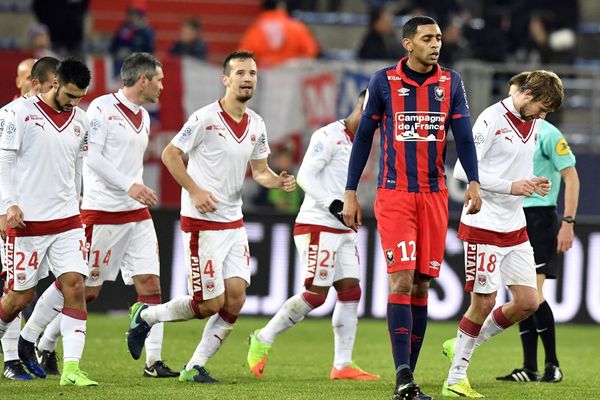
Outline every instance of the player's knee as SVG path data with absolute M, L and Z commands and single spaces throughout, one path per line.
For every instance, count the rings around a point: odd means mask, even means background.
M 207 300 L 203 302 L 198 304 L 198 308 L 200 309 L 203 316 L 210 316 L 219 312 L 223 308 L 224 304 L 224 296 L 221 295 L 213 299 Z
M 313 309 L 320 307 L 325 301 L 327 297 L 325 295 L 308 291 L 304 291 L 301 295 L 305 302 L 310 305 Z
M 526 317 L 532 314 L 537 310 L 539 305 L 538 298 L 537 296 L 531 296 L 529 299 L 529 297 L 521 300 L 519 303 L 519 308 L 521 311 L 524 317 Z
M 28 306 L 33 300 L 34 295 L 35 291 L 26 291 L 22 292 L 12 292 L 11 298 L 13 306 L 14 314 L 17 314 Z
M 95 292 L 90 292 L 86 291 L 85 296 L 86 303 L 88 303 L 92 302 L 97 299 L 98 295 L 98 293 L 94 291 Z
M 477 313 L 481 320 L 484 320 L 493 310 L 495 306 L 495 296 L 485 295 L 481 295 L 476 297 L 476 301 L 474 302 L 475 308 L 475 312 Z
M 73 296 L 84 298 L 85 287 L 85 283 L 82 275 L 78 274 L 68 275 L 71 275 L 63 278 L 65 279 L 61 279 L 61 290 L 66 297 Z
M 160 293 L 160 281 L 158 275 L 146 274 L 143 275 L 139 275 L 134 277 L 134 281 L 136 285 L 136 289 L 140 292 L 151 293 Z

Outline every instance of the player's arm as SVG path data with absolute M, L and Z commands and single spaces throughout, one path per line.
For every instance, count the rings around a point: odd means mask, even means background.
M 2 211 L 6 211 L 6 226 L 12 228 L 24 228 L 25 226 L 23 213 L 17 203 L 17 195 L 13 180 L 17 155 L 20 148 L 23 136 L 24 124 L 24 117 L 20 115 L 19 108 L 14 108 L 5 121 L 5 127 L 0 140 L 0 193 L 2 193 Z
M 564 193 L 564 211 L 563 215 L 575 218 L 577 210 L 580 187 L 580 182 L 576 168 L 573 166 L 564 169 L 560 171 L 565 186 Z M 563 220 L 560 227 L 557 238 L 558 242 L 557 252 L 560 253 L 565 252 L 572 247 L 574 236 L 574 224 Z
M 294 176 L 287 173 L 287 171 L 283 171 L 278 175 L 273 172 L 268 165 L 267 158 L 262 159 L 251 159 L 250 164 L 253 178 L 257 183 L 266 188 L 280 188 L 287 192 L 291 192 L 295 190 L 296 181 Z
M 164 150 L 162 154 L 162 162 L 179 185 L 183 187 L 189 193 L 196 208 L 199 212 L 204 213 L 216 211 L 217 198 L 210 192 L 200 187 L 187 172 L 183 159 L 183 151 L 171 143 L 169 143 Z
M 332 156 L 332 148 L 331 143 L 328 139 L 329 137 L 324 130 L 317 130 L 312 136 L 297 175 L 297 182 L 304 192 L 308 194 L 318 203 L 325 208 L 329 207 L 332 202 L 337 199 L 341 202 L 342 196 L 334 197 L 328 195 L 322 190 L 323 184 L 321 181 L 321 171 L 330 163 Z
M 466 95 L 461 77 L 457 74 L 453 74 L 453 81 L 452 107 L 450 115 L 450 124 L 456 143 L 457 155 L 464 169 L 468 185 L 464 195 L 464 206 L 468 208 L 467 214 L 474 214 L 480 211 L 481 205 L 480 188 L 477 158 L 477 155 L 474 143 L 469 110 Z

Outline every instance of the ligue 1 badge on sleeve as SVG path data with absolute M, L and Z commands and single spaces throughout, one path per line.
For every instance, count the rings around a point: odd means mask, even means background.
M 440 86 L 438 86 L 434 88 L 434 92 L 435 100 L 440 101 L 440 102 L 444 100 L 445 94 L 444 88 Z

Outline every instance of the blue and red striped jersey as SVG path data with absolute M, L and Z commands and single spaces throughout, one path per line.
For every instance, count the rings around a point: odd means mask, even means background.
M 363 112 L 363 116 L 379 122 L 381 136 L 378 187 L 411 192 L 434 192 L 446 189 L 444 164 L 447 135 L 451 120 L 470 117 L 465 93 L 461 77 L 454 71 L 435 65 L 433 74 L 420 85 L 405 74 L 401 68 L 408 58 L 402 58 L 397 65 L 377 71 L 372 77 L 369 84 Z

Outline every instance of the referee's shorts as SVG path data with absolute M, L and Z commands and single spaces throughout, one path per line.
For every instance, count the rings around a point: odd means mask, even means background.
M 559 224 L 555 206 L 548 206 L 546 207 L 528 207 L 524 208 L 527 224 L 527 231 L 530 242 L 534 250 L 534 255 L 536 266 L 536 274 L 545 274 L 547 279 L 556 279 L 558 268 L 555 261 L 555 257 L 557 252 L 557 236 Z

